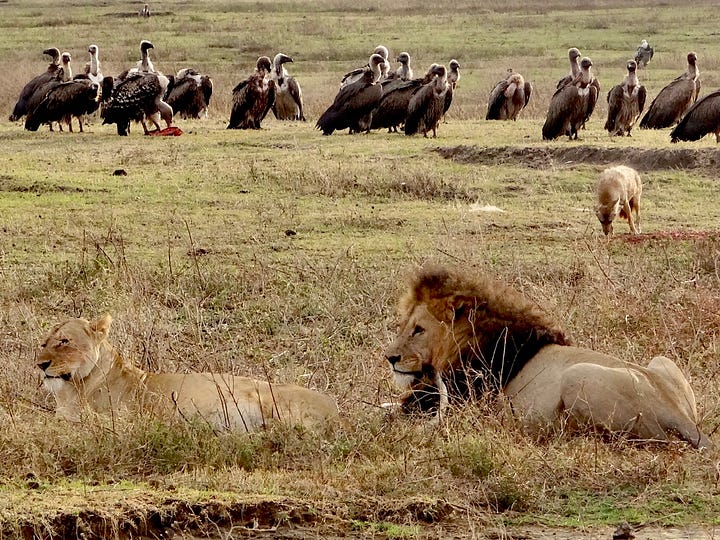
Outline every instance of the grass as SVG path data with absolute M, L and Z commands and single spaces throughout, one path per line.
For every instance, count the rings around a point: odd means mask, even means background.
M 2 5 L 0 108 L 9 113 L 23 83 L 45 67 L 39 51 L 51 44 L 72 52 L 76 71 L 84 64 L 87 44 L 98 43 L 105 72 L 115 74 L 135 62 L 141 37 L 155 42 L 154 64 L 167 73 L 192 64 L 213 77 L 216 89 L 208 121 L 178 123 L 186 134 L 177 138 L 140 137 L 137 129 L 122 139 L 96 121 L 85 134 L 25 132 L 20 125 L 0 122 L 0 361 L 0 536 L 12 537 L 26 530 L 48 538 L 91 530 L 123 535 L 134 525 L 153 535 L 168 525 L 159 516 L 168 516 L 199 534 L 233 527 L 310 527 L 315 534 L 386 537 L 466 536 L 529 527 L 570 527 L 576 531 L 613 526 L 623 520 L 655 526 L 718 525 L 717 455 L 696 453 L 678 444 L 639 446 L 620 440 L 560 436 L 537 442 L 527 437 L 504 404 L 490 401 L 455 413 L 440 427 L 388 415 L 379 405 L 397 398 L 381 352 L 394 335 L 395 303 L 408 272 L 427 259 L 464 265 L 506 280 L 558 316 L 579 344 L 643 364 L 659 353 L 679 363 L 695 388 L 704 429 L 714 435 L 720 423 L 717 365 L 720 329 L 720 249 L 717 230 L 720 195 L 714 166 L 641 167 L 644 189 L 642 242 L 633 243 L 620 223 L 613 239 L 605 239 L 591 210 L 594 182 L 610 150 L 634 160 L 644 151 L 711 153 L 713 140 L 671 146 L 666 132 L 636 132 L 632 139 L 609 139 L 603 128 L 603 100 L 579 143 L 542 143 L 539 132 L 554 82 L 566 71 L 566 49 L 574 44 L 591 57 L 604 89 L 621 80 L 625 62 L 644 36 L 656 46 L 656 57 L 641 76 L 651 95 L 682 70 L 687 50 L 698 51 L 704 91 L 718 87 L 714 28 L 701 2 L 696 10 L 644 2 L 631 7 L 609 0 L 591 3 L 497 2 L 440 7 L 424 0 L 407 1 L 393 8 L 407 14 L 403 25 L 380 3 L 318 2 L 165 2 L 149 20 L 139 20 L 119 7 L 72 2 L 60 13 L 32 0 Z M 114 316 L 112 338 L 123 354 L 148 371 L 219 370 L 311 386 L 335 396 L 349 425 L 342 432 L 317 434 L 278 428 L 253 436 L 211 435 L 201 426 L 93 418 L 73 428 L 53 417 L 54 404 L 40 387 L 33 352 L 51 324 L 71 316 L 93 317 L 106 311 Z M 455 102 L 435 141 L 376 132 L 367 136 L 319 135 L 312 123 L 333 98 L 341 74 L 363 62 L 378 43 L 411 52 L 418 72 L 432 62 L 459 58 L 463 71 Z M 252 69 L 258 54 L 275 54 L 279 48 L 296 58 L 290 67 L 303 86 L 309 123 L 285 124 L 268 119 L 258 132 L 226 132 L 231 88 Z M 488 91 L 510 64 L 536 85 L 532 102 L 516 123 L 484 122 Z M 582 150 L 579 160 L 557 157 L 568 147 Z M 456 159 L 446 159 L 437 148 L 459 149 Z M 490 204 L 504 212 L 479 211 Z

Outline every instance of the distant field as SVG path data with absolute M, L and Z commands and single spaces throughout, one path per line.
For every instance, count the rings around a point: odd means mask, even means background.
M 446 6 L 424 0 L 396 3 L 332 1 L 310 2 L 162 1 L 147 21 L 136 16 L 140 3 L 69 1 L 61 10 L 42 1 L 0 1 L 0 251 L 0 446 L 0 537 L 152 537 L 175 521 L 171 534 L 236 535 L 277 527 L 277 537 L 490 538 L 596 533 L 608 537 L 624 519 L 660 537 L 662 527 L 689 527 L 708 538 L 719 525 L 718 452 L 698 453 L 678 444 L 639 445 L 588 436 L 535 441 L 524 434 L 503 405 L 491 401 L 455 413 L 441 427 L 390 416 L 379 405 L 397 398 L 382 352 L 395 333 L 395 304 L 411 269 L 429 260 L 472 268 L 509 282 L 559 318 L 578 344 L 643 364 L 663 353 L 680 364 L 696 392 L 704 430 L 718 443 L 720 389 L 720 186 L 717 179 L 718 148 L 712 136 L 692 144 L 670 145 L 667 129 L 611 140 L 603 129 L 606 90 L 623 79 L 625 62 L 644 37 L 655 46 L 656 56 L 640 76 L 651 96 L 684 70 L 687 51 L 697 51 L 705 94 L 720 86 L 715 3 L 595 2 L 461 2 Z M 344 430 L 322 436 L 277 428 L 255 436 L 215 435 L 199 426 L 96 418 L 76 427 L 54 418 L 54 403 L 40 386 L 33 353 L 52 324 L 72 316 L 94 317 L 107 311 L 114 316 L 112 342 L 144 369 L 228 371 L 313 387 L 337 398 L 347 423 Z M 176 121 L 186 134 L 177 138 L 143 137 L 138 126 L 124 139 L 95 118 L 86 133 L 28 132 L 6 120 L 24 83 L 47 66 L 41 51 L 51 45 L 71 52 L 75 71 L 83 70 L 89 43 L 98 44 L 104 74 L 116 74 L 138 61 L 140 39 L 152 40 L 155 66 L 168 74 L 190 65 L 214 78 L 215 90 L 208 120 Z M 417 74 L 433 63 L 459 59 L 463 74 L 451 109 L 435 140 L 381 132 L 323 137 L 313 125 L 332 100 L 343 73 L 364 63 L 377 44 L 410 53 Z M 268 117 L 260 131 L 226 131 L 232 87 L 253 70 L 257 57 L 283 51 L 296 59 L 288 68 L 303 86 L 308 123 L 282 123 Z M 578 142 L 543 143 L 539 132 L 556 80 L 568 71 L 566 50 L 573 45 L 592 58 L 603 90 L 598 109 Z M 643 236 L 629 237 L 626 223 L 616 223 L 616 236 L 606 240 L 592 211 L 593 189 L 599 171 L 614 162 L 640 169 L 644 183 Z M 485 122 L 486 99 L 493 85 L 511 67 L 534 83 L 533 100 L 516 123 Z

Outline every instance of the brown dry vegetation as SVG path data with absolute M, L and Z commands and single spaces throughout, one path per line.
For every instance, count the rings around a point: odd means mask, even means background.
M 697 537 L 710 538 L 720 516 L 717 452 L 697 453 L 680 444 L 644 445 L 589 436 L 528 439 L 504 403 L 490 399 L 454 413 L 440 427 L 391 415 L 379 405 L 396 398 L 381 351 L 393 337 L 396 301 L 409 270 L 429 259 L 485 272 L 509 282 L 561 319 L 578 344 L 642 363 L 661 353 L 679 363 L 697 393 L 703 428 L 719 443 L 720 262 L 718 153 L 713 140 L 671 146 L 666 132 L 636 132 L 632 139 L 609 139 L 603 130 L 603 102 L 578 143 L 542 144 L 539 130 L 555 80 L 566 71 L 566 48 L 576 45 L 592 57 L 604 90 L 622 78 L 625 61 L 644 36 L 661 45 L 648 70 L 640 74 L 652 94 L 682 70 L 686 50 L 698 50 L 705 89 L 718 87 L 718 55 L 708 1 L 694 10 L 649 2 L 516 2 L 458 3 L 451 8 L 420 0 L 386 6 L 376 2 L 163 2 L 147 22 L 136 19 L 131 4 L 71 2 L 61 11 L 32 0 L 0 4 L 0 98 L 6 118 L 23 83 L 45 67 L 39 51 L 52 44 L 73 52 L 77 71 L 89 43 L 99 43 L 105 73 L 116 73 L 135 62 L 140 38 L 153 39 L 156 66 L 168 73 L 192 64 L 215 78 L 216 92 L 207 122 L 180 122 L 184 137 L 143 139 L 136 128 L 125 140 L 95 120 L 86 134 L 28 133 L 18 124 L 0 123 L 0 393 L 0 538 L 84 538 L 184 536 L 357 537 L 541 538 L 566 527 L 568 539 L 609 533 L 622 520 L 645 525 L 650 539 L 661 537 L 657 527 L 693 527 Z M 315 434 L 279 427 L 251 437 L 210 433 L 203 425 L 89 417 L 82 427 L 58 421 L 32 362 L 38 342 L 53 323 L 71 316 L 93 317 L 106 311 L 114 315 L 113 342 L 145 370 L 215 370 L 302 384 L 336 396 L 348 425 L 341 431 Z M 320 136 L 312 123 L 332 99 L 342 73 L 362 62 L 378 42 L 412 54 L 417 72 L 432 62 L 459 58 L 464 70 L 454 106 L 436 141 L 385 134 Z M 309 123 L 285 124 L 269 119 L 260 132 L 226 132 L 231 87 L 253 67 L 256 56 L 280 50 L 296 57 L 290 68 L 304 87 Z M 618 223 L 615 238 L 605 239 L 591 210 L 594 178 L 608 163 L 626 163 L 641 169 L 644 184 L 643 235 L 631 238 Z M 483 122 L 487 93 L 510 65 L 536 84 L 533 102 L 516 123 Z M 394 23 L 400 12 L 409 14 L 405 25 Z M 503 212 L 480 211 L 491 204 Z M 127 177 L 111 176 L 120 167 Z

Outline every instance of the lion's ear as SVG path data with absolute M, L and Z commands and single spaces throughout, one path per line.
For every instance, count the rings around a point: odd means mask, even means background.
M 108 314 L 106 314 L 91 322 L 90 325 L 91 330 L 99 335 L 100 339 L 104 339 L 108 336 L 110 327 L 112 322 L 112 317 Z
M 460 320 L 466 313 L 468 307 L 468 299 L 465 297 L 457 295 L 453 295 L 446 298 L 445 318 L 448 322 Z

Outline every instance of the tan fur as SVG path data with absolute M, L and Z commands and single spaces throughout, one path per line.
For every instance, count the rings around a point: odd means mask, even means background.
M 294 385 L 279 384 L 226 374 L 202 373 L 181 374 L 165 373 L 147 373 L 123 359 L 107 340 L 112 318 L 108 314 L 92 322 L 82 319 L 72 319 L 55 326 L 43 343 L 36 361 L 45 374 L 44 385 L 56 398 L 58 415 L 72 421 L 79 421 L 85 406 L 99 413 L 148 412 L 163 417 L 177 416 L 205 421 L 217 429 L 243 431 L 252 431 L 278 420 L 291 424 L 299 423 L 309 427 L 320 427 L 338 416 L 337 406 L 333 399 L 310 389 Z
M 641 233 L 640 218 L 640 200 L 642 192 L 642 182 L 637 171 L 629 167 L 620 165 L 606 169 L 601 173 L 597 186 L 596 194 L 597 198 L 596 205 L 596 215 L 606 236 L 613 232 L 613 222 L 618 216 L 627 219 L 632 233 L 637 234 Z M 634 221 L 632 214 L 633 209 L 636 215 Z
M 386 351 L 396 383 L 407 391 L 402 404 L 405 411 L 441 412 L 444 402 L 471 399 L 481 392 L 490 391 L 502 392 L 509 398 L 514 410 L 531 433 L 537 434 L 564 426 L 626 434 L 639 439 L 666 440 L 675 435 L 696 447 L 710 447 L 712 442 L 699 430 L 694 394 L 683 374 L 670 359 L 655 357 L 646 368 L 598 352 L 571 346 L 563 330 L 537 307 L 512 289 L 487 278 L 472 278 L 463 272 L 430 265 L 421 270 L 400 302 L 400 327 L 398 336 Z

